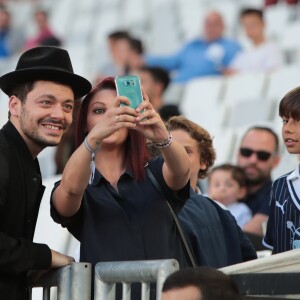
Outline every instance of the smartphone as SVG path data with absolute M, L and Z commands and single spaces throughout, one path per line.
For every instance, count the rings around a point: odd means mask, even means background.
M 139 104 L 143 101 L 143 99 L 140 82 L 140 78 L 138 76 L 132 75 L 128 75 L 130 76 L 117 76 L 115 77 L 115 81 L 117 92 L 118 95 L 127 97 L 130 101 L 130 105 L 129 106 L 135 109 L 137 108 Z M 124 104 L 120 103 L 122 104 L 120 105 L 126 105 Z

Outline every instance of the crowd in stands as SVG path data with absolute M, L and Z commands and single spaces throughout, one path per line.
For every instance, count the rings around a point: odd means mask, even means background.
M 300 248 L 298 211 L 300 200 L 299 167 L 273 182 L 272 171 L 279 165 L 281 157 L 281 139 L 272 127 L 259 124 L 249 125 L 236 146 L 236 162 L 229 161 L 219 165 L 215 164 L 217 154 L 214 148 L 213 135 L 210 128 L 205 128 L 183 116 L 180 107 L 168 92 L 177 85 L 184 87 L 195 79 L 210 77 L 228 78 L 242 74 L 271 73 L 283 67 L 286 63 L 285 53 L 277 42 L 266 34 L 267 25 L 263 11 L 283 1 L 287 5 L 298 6 L 298 0 L 275 1 L 265 0 L 262 8 L 244 7 L 239 13 L 239 31 L 244 33 L 247 42 L 225 35 L 226 26 L 223 14 L 214 9 L 208 12 L 201 22 L 202 34 L 190 41 L 186 41 L 175 53 L 161 55 L 151 53 L 151 47 L 147 47 L 143 36 L 139 36 L 124 28 L 112 31 L 105 38 L 110 57 L 102 64 L 98 64 L 96 74 L 92 74 L 90 79 L 95 87 L 73 110 L 74 121 L 57 146 L 55 156 L 56 174 L 62 174 L 62 179 L 54 188 L 51 201 L 51 214 L 53 219 L 67 228 L 81 242 L 80 260 L 92 262 L 152 258 L 159 256 L 167 257 L 171 253 L 184 266 L 189 266 L 182 249 L 177 249 L 178 237 L 173 229 L 171 220 L 165 218 L 166 208 L 160 206 L 164 195 L 141 176 L 145 164 L 146 150 L 140 145 L 147 139 L 152 139 L 156 147 L 148 149 L 153 160 L 149 165 L 168 195 L 173 195 L 179 203 L 173 203 L 198 265 L 218 268 L 258 258 L 255 252 L 267 248 L 275 253 Z M 32 17 L 35 30 L 29 35 L 25 28 L 16 28 L 7 4 L 4 0 L 0 5 L 0 61 L 39 46 L 64 47 L 64 41 L 50 26 L 48 10 L 37 8 Z M 133 117 L 139 118 L 131 108 L 115 106 L 116 92 L 113 77 L 130 74 L 138 75 L 143 89 L 149 100 L 140 110 L 146 119 L 138 121 L 145 125 L 138 128 L 144 139 L 140 139 L 135 135 L 122 135 L 121 125 L 128 128 L 135 127 Z M 300 99 L 299 88 L 285 95 L 275 113 L 283 119 L 282 134 L 287 153 L 300 155 L 299 139 Z M 178 281 L 181 289 L 192 284 L 183 282 L 180 273 L 166 281 L 162 299 L 167 299 L 173 289 L 172 280 Z M 135 218 L 137 212 L 145 218 L 143 231 L 132 236 L 132 227 L 138 228 L 140 220 Z M 101 151 L 103 157 L 93 160 L 99 146 L 97 140 L 108 140 Z M 169 239 L 173 242 L 162 246 L 163 255 L 157 255 L 158 244 Z M 116 247 L 121 238 L 126 246 L 126 239 L 135 241 L 126 248 Z M 132 193 L 129 203 L 124 204 L 121 194 Z M 115 133 L 123 143 L 113 148 Z M 102 195 L 104 205 L 99 209 L 97 192 Z M 188 158 L 190 162 L 190 177 L 184 163 Z M 196 295 L 206 292 L 193 288 L 190 292 Z M 152 240 L 143 240 L 143 233 L 152 236 Z M 114 211 L 115 224 L 108 219 Z M 141 183 L 145 185 L 140 191 L 135 188 Z M 136 204 L 136 200 L 143 198 L 143 205 Z M 134 150 L 133 140 L 140 148 Z M 198 95 L 204 98 L 203 110 L 205 110 L 205 95 Z M 153 236 L 152 230 L 162 234 Z M 133 153 L 139 159 L 134 163 Z M 145 214 L 144 205 L 150 209 Z M 118 208 L 114 207 L 114 201 L 119 204 Z M 108 242 L 107 236 L 115 237 Z M 200 280 L 201 273 L 195 275 Z M 84 217 L 89 220 L 86 226 Z M 228 279 L 219 277 L 222 282 Z M 124 218 L 123 209 L 128 217 Z M 150 124 L 155 130 L 149 130 Z M 91 152 L 93 159 L 88 159 Z M 157 223 L 152 223 L 155 216 Z M 166 231 L 160 232 L 162 226 Z M 109 230 L 103 231 L 106 226 Z
M 12 16 L 8 9 L 4 5 L 0 6 L 0 59 L 12 56 L 25 50 L 38 46 L 46 45 L 53 46 L 61 46 L 61 42 L 59 38 L 55 35 L 50 27 L 48 17 L 47 11 L 42 9 L 38 9 L 34 12 L 33 19 L 35 26 L 35 34 L 31 36 L 26 36 L 26 31 L 22 28 L 16 28 L 13 21 Z

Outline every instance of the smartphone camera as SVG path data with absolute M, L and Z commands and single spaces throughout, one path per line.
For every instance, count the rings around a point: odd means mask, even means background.
M 134 81 L 133 80 L 129 80 L 124 82 L 125 86 L 134 86 Z

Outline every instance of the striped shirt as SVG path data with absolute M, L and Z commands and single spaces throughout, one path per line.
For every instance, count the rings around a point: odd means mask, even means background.
M 267 231 L 263 241 L 264 246 L 272 250 L 274 254 L 298 248 L 300 248 L 300 184 L 299 165 L 293 172 L 284 175 L 275 180 L 272 186 L 270 205 L 270 213 L 267 226 Z

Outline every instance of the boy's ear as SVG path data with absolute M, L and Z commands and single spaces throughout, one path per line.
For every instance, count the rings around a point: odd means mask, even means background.
M 200 170 L 204 170 L 208 167 L 207 166 L 206 162 L 200 161 L 199 167 L 200 165 Z

